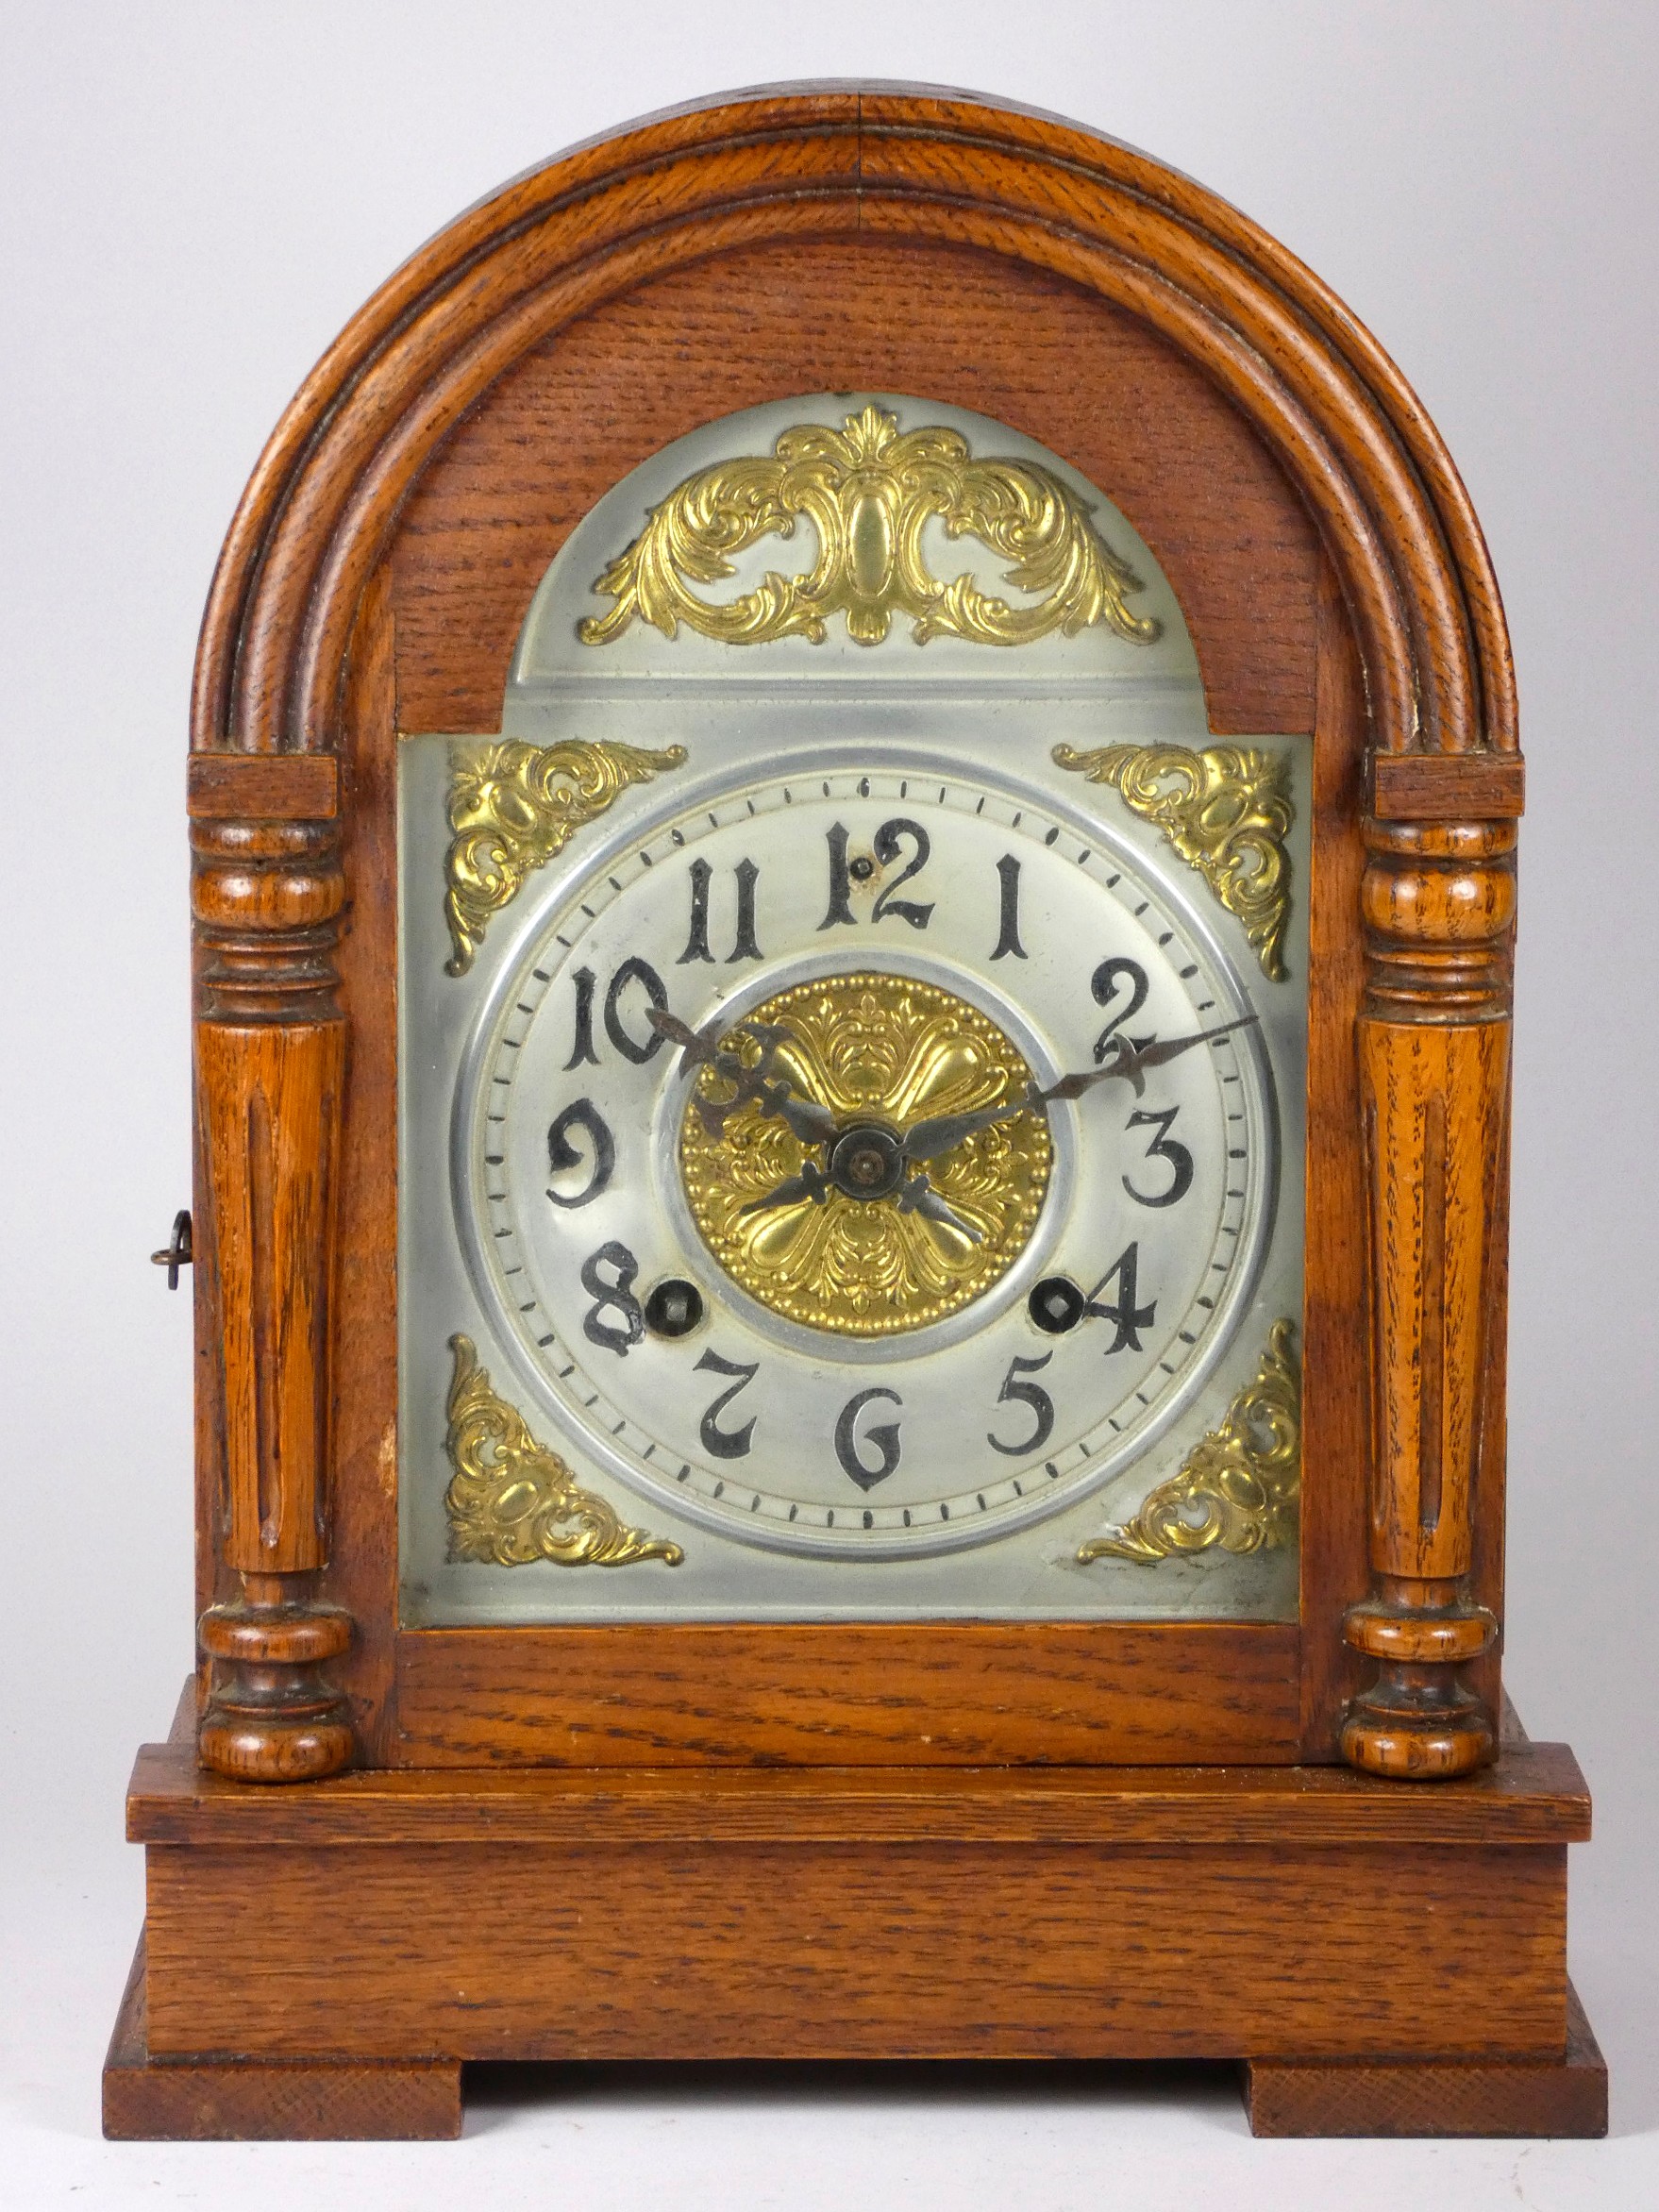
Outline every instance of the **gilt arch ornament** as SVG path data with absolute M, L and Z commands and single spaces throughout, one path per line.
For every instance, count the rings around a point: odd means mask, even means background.
M 324 753 L 338 746 L 341 677 L 357 606 L 408 493 L 439 444 L 489 386 L 535 345 L 602 301 L 726 248 L 785 241 L 861 237 L 974 246 L 1064 278 L 1144 318 L 1222 389 L 1253 425 L 1307 500 L 1341 579 L 1365 667 L 1375 752 L 1517 755 L 1517 700 L 1500 598 L 1480 528 L 1450 457 L 1397 368 L 1330 291 L 1260 228 L 1214 194 L 1136 151 L 1045 116 L 898 90 L 850 87 L 748 96 L 642 124 L 533 170 L 478 205 L 412 257 L 355 317 L 304 384 L 260 459 L 226 542 L 206 611 L 192 708 L 194 750 Z M 1518 778 L 1494 760 L 1480 779 L 1485 814 L 1519 812 Z

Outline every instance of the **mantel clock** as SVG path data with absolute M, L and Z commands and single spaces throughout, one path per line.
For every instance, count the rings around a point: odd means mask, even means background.
M 1521 766 L 1503 618 L 1479 529 L 1447 455 L 1386 357 L 1305 270 L 1230 208 L 1148 159 L 1050 120 L 914 92 L 835 88 L 751 97 L 645 125 L 511 184 L 422 250 L 354 320 L 282 419 L 232 527 L 206 614 L 190 767 L 196 998 L 194 1261 L 201 1660 L 171 1740 L 140 1755 L 129 1829 L 150 1848 L 147 1927 L 105 2080 L 112 2133 L 223 2135 L 453 2133 L 464 2060 L 581 2056 L 1232 2056 L 1259 2132 L 1591 2132 L 1605 2079 L 1565 1975 L 1565 1849 L 1589 1818 L 1570 1753 L 1525 1741 L 1500 1692 L 1510 978 Z

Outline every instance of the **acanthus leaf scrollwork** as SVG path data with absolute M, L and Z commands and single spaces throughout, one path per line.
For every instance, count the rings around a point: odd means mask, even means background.
M 606 1500 L 579 1483 L 567 1463 L 534 1438 L 519 1411 L 496 1394 L 470 1339 L 459 1333 L 449 1340 L 455 1365 L 447 1403 L 446 1451 L 454 1472 L 444 1499 L 452 1559 L 513 1567 L 545 1561 L 564 1567 L 617 1567 L 652 1559 L 678 1567 L 684 1557 L 680 1546 L 626 1525 Z
M 1274 1324 L 1255 1379 L 1235 1395 L 1221 1424 L 1199 1440 L 1176 1474 L 1152 1489 L 1131 1520 L 1081 1544 L 1076 1555 L 1081 1564 L 1110 1556 L 1148 1563 L 1215 1548 L 1238 1555 L 1280 1548 L 1295 1539 L 1300 1487 L 1300 1374 L 1294 1348 L 1294 1323 L 1283 1318 Z
M 1040 463 L 1005 458 L 973 459 L 965 438 L 939 425 L 900 433 L 897 416 L 871 405 L 846 417 L 842 430 L 807 423 L 780 433 L 770 456 L 737 457 L 699 470 L 651 511 L 643 533 L 604 570 L 593 588 L 616 601 L 611 610 L 578 626 L 584 645 L 608 645 L 639 618 L 672 640 L 681 623 L 719 642 L 752 645 L 796 635 L 822 644 L 830 616 L 843 615 L 848 635 L 864 646 L 885 640 L 895 612 L 911 616 L 917 645 L 943 634 L 994 646 L 1028 644 L 1058 630 L 1068 636 L 1099 623 L 1134 644 L 1148 644 L 1161 633 L 1158 620 L 1132 614 L 1125 600 L 1142 582 L 1095 528 L 1088 504 Z M 818 550 L 811 568 L 789 577 L 770 570 L 755 589 L 726 602 L 707 600 L 693 590 L 734 574 L 730 558 L 765 537 L 792 538 L 802 516 L 814 529 Z M 924 528 L 936 517 L 948 539 L 974 538 L 1012 563 L 1005 580 L 1037 599 L 1018 607 L 979 589 L 966 570 L 947 581 L 932 575 L 923 545 Z
M 624 789 L 685 763 L 686 750 L 678 745 L 656 750 L 619 744 L 571 740 L 542 747 L 517 742 L 487 744 L 457 758 L 446 812 L 453 836 L 445 856 L 445 913 L 454 950 L 445 971 L 455 977 L 468 972 L 491 917 L 515 897 L 528 876 L 559 853 L 578 830 L 606 812 Z
M 1282 951 L 1291 906 L 1290 862 L 1284 846 L 1294 818 L 1287 757 L 1263 748 L 1220 746 L 1196 750 L 1175 745 L 1114 746 L 1081 752 L 1063 743 L 1051 751 L 1056 764 L 1100 784 L 1115 786 L 1132 812 L 1157 827 L 1182 860 L 1199 871 L 1222 906 L 1240 921 L 1267 978 L 1282 981 L 1287 972 Z

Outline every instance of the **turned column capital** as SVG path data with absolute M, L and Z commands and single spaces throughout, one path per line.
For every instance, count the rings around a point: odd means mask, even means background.
M 1367 856 L 1360 894 L 1366 954 L 1365 1013 L 1405 1024 L 1450 1024 L 1507 1019 L 1512 1001 L 1511 937 L 1516 913 L 1516 822 L 1416 823 L 1369 820 L 1364 825 Z

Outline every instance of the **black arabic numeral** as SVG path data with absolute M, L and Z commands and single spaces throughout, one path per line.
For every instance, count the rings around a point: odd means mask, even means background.
M 1179 1106 L 1163 1111 L 1132 1111 L 1126 1128 L 1150 1127 L 1159 1132 L 1148 1142 L 1146 1157 L 1163 1159 L 1169 1165 L 1171 1179 L 1165 1190 L 1149 1195 L 1136 1189 L 1126 1173 L 1122 1178 L 1123 1187 L 1140 1204 L 1160 1209 L 1173 1205 L 1187 1193 L 1194 1180 L 1194 1160 L 1188 1148 L 1166 1134 L 1179 1111 Z
M 697 1369 L 737 1379 L 718 1395 L 703 1415 L 698 1432 L 703 1448 L 713 1457 L 729 1460 L 748 1455 L 757 1417 L 752 1416 L 739 1428 L 727 1432 L 717 1426 L 719 1415 L 757 1374 L 759 1363 L 746 1364 L 731 1362 L 712 1350 L 706 1350 L 696 1363 Z
M 639 1271 L 639 1263 L 627 1246 L 611 1240 L 591 1255 L 580 1269 L 579 1282 L 595 1302 L 582 1319 L 583 1332 L 590 1341 L 622 1356 L 645 1335 L 644 1313 L 631 1289 Z M 612 1310 L 620 1318 L 608 1322 L 600 1316 Z M 611 1269 L 609 1280 L 600 1270 Z
M 661 1032 L 651 1030 L 645 1042 L 638 1042 L 622 1024 L 623 998 L 630 984 L 638 983 L 653 1010 L 666 1013 L 668 1004 L 667 991 L 660 976 L 645 960 L 631 955 L 615 969 L 606 995 L 604 1006 L 604 1028 L 611 1044 L 623 1057 L 638 1066 L 646 1064 L 667 1042 Z
M 573 978 L 576 995 L 574 1024 L 574 1040 L 570 1057 L 565 1064 L 565 1071 L 569 1072 L 583 1064 L 598 1064 L 598 1057 L 595 1047 L 593 1032 L 593 1012 L 595 983 L 595 972 L 590 968 L 583 967 L 575 971 Z
M 997 1396 L 997 1403 L 1017 1402 L 1031 1407 L 1035 1426 L 1027 1439 L 1006 1444 L 988 1431 L 987 1439 L 993 1450 L 1005 1456 L 1023 1457 L 1042 1450 L 1053 1430 L 1056 1413 L 1051 1396 L 1038 1384 L 1018 1378 L 1045 1368 L 1054 1355 L 1049 1352 L 1035 1358 L 1014 1357 Z
M 601 1195 L 610 1182 L 615 1166 L 615 1148 L 613 1135 L 589 1098 L 583 1097 L 564 1108 L 548 1126 L 547 1140 L 549 1169 L 556 1176 L 583 1165 L 582 1154 L 569 1140 L 569 1131 L 574 1128 L 585 1131 L 593 1158 L 587 1181 L 579 1191 L 567 1195 L 549 1187 L 545 1195 L 552 1203 L 564 1209 L 584 1206 Z
M 896 898 L 895 894 L 924 868 L 930 856 L 930 841 L 922 825 L 909 818 L 897 817 L 883 823 L 875 834 L 872 849 L 878 862 L 885 868 L 897 859 L 907 838 L 915 846 L 913 859 L 878 897 L 871 911 L 871 922 L 878 923 L 889 915 L 900 917 L 916 930 L 926 929 L 933 909 L 933 901 L 923 904 Z
M 1120 981 L 1127 981 L 1130 990 L 1129 1002 L 1114 1014 L 1097 1039 L 1092 1052 L 1097 1064 L 1104 1061 L 1115 1032 L 1140 1010 L 1148 996 L 1148 980 L 1146 971 L 1133 960 L 1114 956 L 1102 962 L 1092 976 L 1090 988 L 1096 1003 L 1108 1009 L 1119 993 Z
M 850 879 L 847 853 L 848 832 L 844 825 L 836 823 L 826 833 L 829 855 L 830 883 L 829 906 L 825 918 L 818 926 L 820 930 L 841 924 L 853 924 L 856 919 L 849 903 Z
M 1156 1299 L 1142 1307 L 1137 1304 L 1138 1241 L 1131 1241 L 1090 1293 L 1084 1311 L 1089 1316 L 1113 1321 L 1116 1332 L 1113 1342 L 1105 1347 L 1106 1357 L 1127 1349 L 1139 1352 L 1143 1349 L 1138 1331 L 1155 1325 Z M 1114 1280 L 1117 1286 L 1115 1303 L 1101 1302 L 1101 1294 Z
M 1020 940 L 1018 917 L 1021 863 L 1017 857 L 1011 854 L 1002 857 L 997 863 L 999 884 L 999 923 L 997 943 L 990 957 L 994 961 L 1011 956 L 1023 960 L 1028 957 Z
M 885 1400 L 901 1407 L 902 1400 L 897 1392 L 885 1387 L 872 1387 L 857 1394 L 843 1407 L 834 1430 L 834 1447 L 842 1470 L 865 1493 L 891 1475 L 899 1465 L 901 1451 L 897 1421 L 872 1424 L 862 1441 L 880 1452 L 880 1463 L 874 1467 L 865 1465 L 859 1453 L 860 1439 L 855 1435 L 855 1423 L 865 1406 L 876 1400 Z

